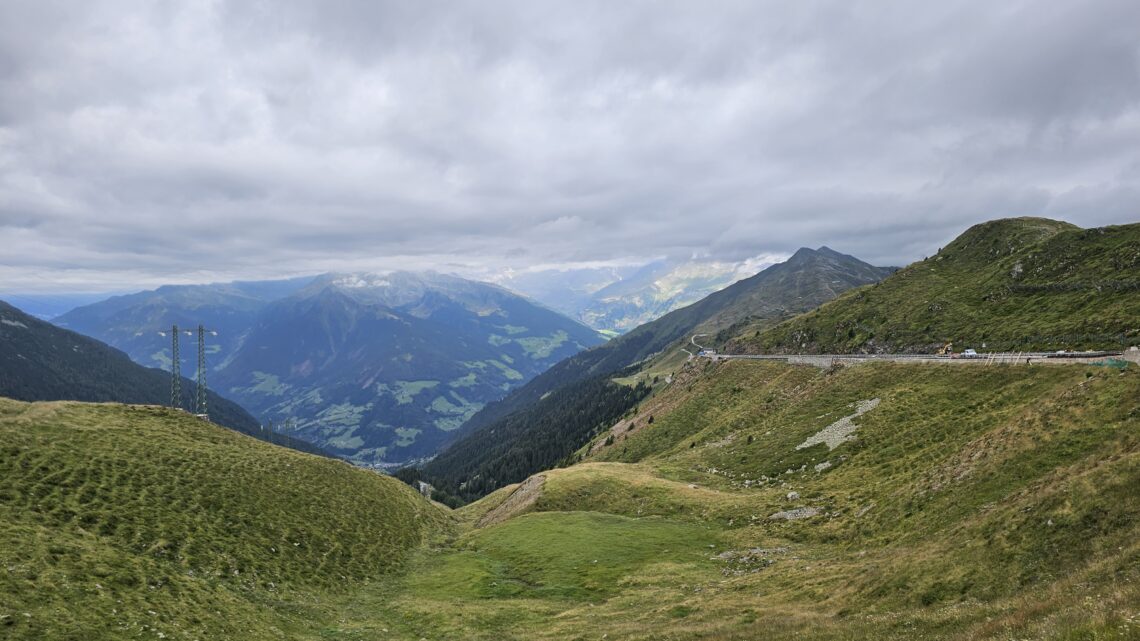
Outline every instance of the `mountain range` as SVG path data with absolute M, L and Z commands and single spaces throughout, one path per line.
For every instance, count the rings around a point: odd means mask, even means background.
M 207 357 L 212 369 L 219 368 L 239 344 L 244 333 L 268 304 L 297 292 L 312 281 L 312 277 L 284 280 L 162 286 L 154 290 L 116 296 L 75 308 L 52 319 L 53 324 L 94 337 L 124 351 L 136 362 L 152 367 L 170 368 L 171 358 L 169 341 L 161 333 L 168 332 L 174 324 L 191 329 L 204 322 L 212 330 L 207 347 Z
M 946 338 L 966 344 L 982 333 L 991 344 L 1107 348 L 1140 346 L 1137 224 L 1084 230 L 1056 221 L 1015 218 L 973 227 L 937 255 L 894 272 L 826 249 L 809 250 L 645 327 L 572 356 L 479 413 L 485 421 L 422 469 L 403 468 L 396 475 L 418 489 L 338 461 L 274 447 L 168 408 L 145 404 L 0 401 L 0 631 L 12 639 L 570 639 L 984 639 L 1132 639 L 1140 593 L 1140 351 L 1045 363 L 869 359 L 828 365 L 692 356 L 694 334 L 713 347 L 772 351 L 930 349 Z M 227 369 L 259 354 L 298 387 L 325 366 L 369 380 L 396 352 L 379 338 L 392 335 L 419 351 L 470 349 L 463 342 L 511 320 L 547 318 L 501 290 L 434 275 L 322 276 L 266 306 L 235 346 Z M 131 363 L 123 353 L 0 304 L 0 394 L 48 397 L 76 390 L 119 399 L 169 375 Z M 528 335 L 504 330 L 485 340 L 505 364 L 506 338 Z M 441 484 L 429 502 L 423 480 Z
M 491 402 L 563 358 L 605 340 L 593 330 L 497 286 L 433 273 L 396 272 L 388 274 L 331 274 L 296 280 L 166 287 L 115 298 L 73 310 L 57 319 L 61 325 L 83 331 L 127 351 L 136 361 L 170 368 L 170 350 L 159 333 L 175 323 L 191 328 L 201 322 L 218 334 L 207 337 L 208 381 L 260 418 L 285 432 L 361 464 L 395 464 L 433 455 L 450 434 L 486 403 Z

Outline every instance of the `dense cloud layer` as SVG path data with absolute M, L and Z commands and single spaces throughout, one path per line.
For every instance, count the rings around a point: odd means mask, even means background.
M 916 3 L 784 2 L 391 2 L 339 0 L 285 2 L 38 2 L 0 4 L 0 282 L 9 290 L 77 289 L 399 267 L 475 273 L 553 263 L 644 260 L 656 256 L 712 255 L 726 261 L 824 244 L 880 264 L 901 264 L 928 254 L 974 221 L 1013 215 L 1045 215 L 1087 226 L 1140 220 L 1140 4 L 1134 0 Z

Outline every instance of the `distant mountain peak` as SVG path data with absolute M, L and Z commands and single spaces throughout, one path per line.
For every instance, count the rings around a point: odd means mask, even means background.
M 366 273 L 356 273 L 352 274 L 337 275 L 329 284 L 339 287 L 350 288 L 354 289 L 363 288 L 390 287 L 393 282 L 385 275 L 381 275 Z

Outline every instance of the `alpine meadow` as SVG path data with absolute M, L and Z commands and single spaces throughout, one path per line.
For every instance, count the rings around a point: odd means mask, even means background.
M 0 2 L 0 540 L 0 639 L 19 641 L 598 641 L 1023 641 L 1140 641 L 1140 4 L 1117 0 L 943 4 L 719 2 L 621 3 L 496 0 L 464 4 L 289 0 L 277 3 Z

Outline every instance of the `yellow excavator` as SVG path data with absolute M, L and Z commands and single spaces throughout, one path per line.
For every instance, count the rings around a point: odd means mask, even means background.
M 942 356 L 949 356 L 953 355 L 953 343 L 948 341 L 936 352 L 937 355 Z

